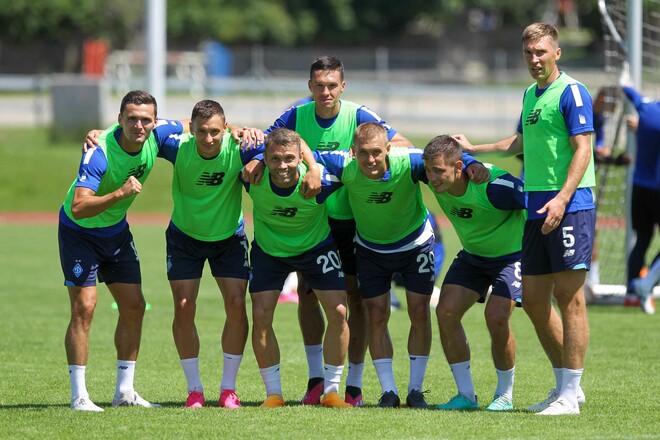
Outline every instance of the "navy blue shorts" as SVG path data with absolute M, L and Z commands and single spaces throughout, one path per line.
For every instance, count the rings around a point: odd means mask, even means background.
M 355 219 L 345 220 L 340 220 L 329 218 L 329 223 L 332 237 L 335 242 L 341 259 L 342 269 L 345 274 L 354 276 L 357 274 L 356 263 L 355 239 L 356 231 Z
M 116 282 L 135 284 L 141 284 L 141 275 L 139 258 L 133 241 L 133 237 L 128 226 L 116 235 L 109 237 L 99 237 L 65 226 L 60 222 L 58 229 L 58 236 L 60 260 L 66 286 L 88 287 L 96 285 L 96 280 L 109 284 Z
M 491 295 L 499 296 L 520 303 L 522 294 L 521 269 L 519 259 L 496 259 L 477 256 L 461 250 L 453 261 L 446 274 L 443 285 L 449 284 L 461 286 L 478 293 L 481 297 L 478 302 L 485 302 L 490 286 L 492 286 Z
M 595 230 L 595 209 L 572 212 L 565 214 L 559 226 L 546 235 L 542 234 L 541 229 L 545 219 L 539 219 L 527 220 L 524 229 L 521 264 L 522 263 L 522 275 L 541 275 L 572 270 L 590 269 Z
M 432 237 L 421 245 L 407 251 L 388 253 L 381 253 L 373 251 L 357 244 L 356 250 L 359 292 L 361 297 L 365 299 L 377 297 L 390 292 L 393 275 L 398 272 L 401 276 L 402 282 L 406 289 L 416 293 L 427 295 L 432 295 L 435 280 L 434 265 L 434 238 Z
M 167 263 L 167 275 L 169 280 L 198 279 L 202 277 L 204 263 L 208 260 L 213 277 L 235 278 L 248 280 L 249 276 L 248 251 L 248 240 L 244 233 L 232 236 L 224 240 L 208 242 L 195 239 L 177 229 L 170 224 L 166 231 Z
M 253 240 L 250 253 L 251 271 L 249 289 L 250 293 L 275 290 L 281 290 L 289 273 L 294 272 L 300 272 L 310 288 L 317 290 L 346 290 L 346 284 L 344 274 L 341 268 L 341 261 L 335 244 L 332 242 L 325 246 L 310 250 L 300 255 L 292 257 L 276 257 L 265 253 L 254 240 Z

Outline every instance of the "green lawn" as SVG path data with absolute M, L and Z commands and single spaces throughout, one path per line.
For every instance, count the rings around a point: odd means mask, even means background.
M 200 410 L 183 410 L 186 386 L 171 336 L 172 302 L 165 274 L 163 225 L 134 225 L 134 233 L 143 266 L 144 292 L 152 308 L 147 312 L 135 387 L 144 397 L 163 404 L 164 409 L 110 408 L 115 376 L 115 355 L 112 341 L 116 316 L 107 288 L 101 287 L 91 335 L 91 350 L 88 369 L 88 388 L 94 401 L 107 409 L 103 414 L 82 414 L 68 410 L 69 389 L 63 340 L 68 320 L 68 301 L 59 266 L 55 225 L 0 225 L 0 265 L 3 275 L 3 318 L 0 322 L 0 357 L 3 361 L 3 379 L 0 383 L 0 438 L 116 438 L 121 435 L 130 438 L 222 437 L 230 434 L 240 438 L 307 438 L 336 435 L 338 426 L 346 436 L 368 438 L 657 438 L 660 434 L 656 400 L 660 392 L 660 335 L 657 316 L 642 315 L 639 310 L 608 306 L 590 306 L 591 340 L 583 384 L 588 402 L 578 417 L 541 418 L 520 410 L 506 414 L 493 414 L 482 410 L 474 413 L 446 413 L 437 411 L 383 410 L 374 407 L 381 391 L 369 359 L 365 370 L 364 392 L 368 407 L 352 410 L 332 410 L 298 406 L 306 381 L 306 366 L 294 305 L 280 303 L 276 316 L 276 329 L 281 347 L 284 396 L 288 404 L 284 409 L 268 410 L 255 407 L 264 399 L 264 389 L 251 349 L 248 345 L 238 379 L 238 392 L 245 407 L 234 412 L 213 406 Z M 517 309 L 511 322 L 517 339 L 517 360 L 515 404 L 520 409 L 543 399 L 554 380 L 551 370 L 525 314 Z M 201 372 L 210 404 L 217 399 L 222 360 L 219 341 L 224 312 L 217 289 L 207 273 L 201 288 L 197 322 L 202 343 Z M 489 351 L 489 340 L 482 316 L 483 307 L 478 305 L 465 318 L 466 330 L 471 343 L 474 381 L 482 409 L 488 404 L 496 382 Z M 430 403 L 443 403 L 456 392 L 434 328 L 434 342 L 425 383 Z M 393 314 L 390 328 L 395 347 L 395 375 L 402 394 L 407 386 L 408 363 L 405 354 L 408 321 L 405 311 Z
M 163 404 L 164 409 L 109 408 L 114 389 L 116 355 L 112 344 L 116 315 L 106 288 L 102 285 L 91 335 L 91 350 L 88 368 L 88 388 L 94 401 L 107 409 L 104 414 L 82 414 L 68 410 L 69 387 L 63 341 L 69 317 L 68 300 L 59 267 L 56 224 L 0 224 L 0 266 L 3 280 L 0 352 L 3 376 L 0 385 L 0 438 L 182 438 L 189 437 L 290 438 L 337 437 L 394 439 L 405 438 L 660 438 L 657 398 L 660 393 L 660 335 L 657 316 L 642 315 L 639 310 L 608 306 L 590 306 L 591 338 L 583 384 L 588 402 L 578 417 L 540 418 L 521 410 L 543 399 L 554 382 L 552 372 L 526 315 L 517 309 L 511 321 L 517 340 L 515 403 L 520 410 L 506 414 L 476 413 L 447 413 L 435 411 L 383 410 L 374 407 L 381 391 L 369 358 L 365 371 L 364 392 L 368 407 L 346 411 L 304 407 L 297 404 L 304 391 L 307 373 L 295 305 L 281 303 L 276 314 L 276 329 L 281 346 L 283 386 L 287 407 L 275 410 L 256 408 L 264 397 L 264 388 L 249 345 L 238 377 L 238 392 L 245 407 L 234 412 L 212 406 L 194 411 L 182 409 L 186 388 L 171 334 L 172 300 L 165 274 L 164 224 L 132 225 L 142 263 L 145 296 L 152 306 L 145 319 L 142 348 L 136 375 L 136 388 L 146 398 Z M 45 130 L 7 130 L 0 139 L 0 211 L 57 212 L 80 161 L 79 144 L 46 145 Z M 219 343 L 224 314 L 218 289 L 207 273 L 201 287 L 197 321 L 202 343 L 201 372 L 210 404 L 217 401 L 222 359 Z M 465 317 L 465 328 L 471 343 L 473 376 L 482 409 L 489 403 L 496 381 L 481 306 L 477 305 Z M 170 191 L 171 165 L 160 160 L 131 211 L 167 215 L 171 210 Z M 455 387 L 434 327 L 434 342 L 425 383 L 429 403 L 442 403 L 455 394 Z M 408 364 L 405 354 L 408 323 L 405 311 L 392 314 L 390 330 L 395 346 L 395 375 L 402 394 L 407 390 Z M 448 262 L 458 249 L 457 239 L 451 228 L 444 228 L 443 234 Z M 515 173 L 519 166 L 514 160 L 499 164 Z M 435 202 L 424 193 L 430 207 L 437 210 Z M 423 147 L 424 139 L 414 141 Z

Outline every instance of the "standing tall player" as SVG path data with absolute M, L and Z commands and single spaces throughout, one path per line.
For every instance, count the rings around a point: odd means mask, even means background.
M 157 156 L 167 157 L 173 153 L 167 144 L 170 134 L 179 134 L 182 130 L 181 124 L 175 121 L 157 121 L 157 101 L 148 93 L 141 91 L 131 91 L 122 100 L 117 124 L 102 133 L 97 147 L 85 150 L 79 169 L 78 176 L 69 189 L 60 212 L 58 233 L 60 258 L 71 307 L 71 319 L 66 333 L 65 342 L 71 385 L 71 408 L 75 410 L 104 411 L 90 400 L 86 385 L 85 377 L 89 348 L 89 332 L 97 301 L 96 279 L 106 283 L 118 306 L 119 316 L 115 336 L 117 355 L 117 381 L 112 406 L 130 406 L 159 407 L 142 398 L 134 389 L 135 365 L 139 350 L 145 302 L 141 287 L 140 263 L 126 217 L 126 212 L 139 193 L 151 170 Z M 153 131 L 157 124 L 161 127 L 156 138 Z
M 463 137 L 459 135 L 464 150 L 474 153 L 498 152 L 512 156 L 524 151 L 525 190 L 528 194 L 528 219 L 525 226 L 522 252 L 523 306 L 534 326 L 540 341 L 554 369 L 556 384 L 545 401 L 528 408 L 542 415 L 579 414 L 579 405 L 585 400 L 580 385 L 589 337 L 589 330 L 584 293 L 586 273 L 590 266 L 595 226 L 595 207 L 591 189 L 595 184 L 594 165 L 592 147 L 593 117 L 592 100 L 586 88 L 557 67 L 561 52 L 556 28 L 550 24 L 536 23 L 525 28 L 522 37 L 523 54 L 530 74 L 535 82 L 525 90 L 521 118 L 516 135 L 492 144 L 473 146 Z M 553 297 L 557 301 L 561 314 L 561 319 L 552 305 Z

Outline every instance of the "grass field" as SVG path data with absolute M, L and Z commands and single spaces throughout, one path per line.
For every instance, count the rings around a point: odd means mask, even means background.
M 138 438 L 171 439 L 188 437 L 289 438 L 349 437 L 390 439 L 409 438 L 659 438 L 660 432 L 657 397 L 660 393 L 660 335 L 657 316 L 642 315 L 639 310 L 608 306 L 590 306 L 591 340 L 583 383 L 588 402 L 577 417 L 541 418 L 521 410 L 542 399 L 553 383 L 552 372 L 525 314 L 517 309 L 511 322 L 517 339 L 515 403 L 520 410 L 503 415 L 486 412 L 454 413 L 402 409 L 384 410 L 374 407 L 381 392 L 369 358 L 366 365 L 364 391 L 368 407 L 352 410 L 332 410 L 298 406 L 306 381 L 306 368 L 301 339 L 296 321 L 295 304 L 279 304 L 276 316 L 276 329 L 281 346 L 283 388 L 288 407 L 271 411 L 256 407 L 266 396 L 251 348 L 247 347 L 238 380 L 238 391 L 245 407 L 235 411 L 215 408 L 221 371 L 220 334 L 224 314 L 218 291 L 207 274 L 202 284 L 197 319 L 202 344 L 201 373 L 211 407 L 199 410 L 182 409 L 186 388 L 171 335 L 172 301 L 165 275 L 163 225 L 137 225 L 133 228 L 143 267 L 144 293 L 152 307 L 146 314 L 142 345 L 136 376 L 136 387 L 144 397 L 163 404 L 164 409 L 110 408 L 115 376 L 115 355 L 112 341 L 116 318 L 107 289 L 102 286 L 91 334 L 91 350 L 88 369 L 88 387 L 94 401 L 107 409 L 103 414 L 78 413 L 68 410 L 69 390 L 63 339 L 68 320 L 68 302 L 58 263 L 55 225 L 0 225 L 0 265 L 3 275 L 0 355 L 4 380 L 0 381 L 0 438 Z M 474 381 L 482 409 L 489 403 L 496 379 L 489 353 L 489 341 L 482 316 L 483 306 L 475 306 L 465 318 L 466 330 L 471 343 Z M 446 402 L 456 391 L 434 327 L 434 342 L 425 383 L 430 403 Z M 407 319 L 406 312 L 394 312 L 390 328 L 395 348 L 395 375 L 402 394 L 407 386 L 408 363 L 405 354 Z
M 96 403 L 107 409 L 103 414 L 82 414 L 68 410 L 69 386 L 63 340 L 69 317 L 68 301 L 59 266 L 56 224 L 0 224 L 0 265 L 3 283 L 0 351 L 3 377 L 0 383 L 0 438 L 151 438 L 156 439 L 237 437 L 242 438 L 318 438 L 335 437 L 392 439 L 418 438 L 660 438 L 657 397 L 660 393 L 660 329 L 657 316 L 642 315 L 639 310 L 608 306 L 590 306 L 591 339 L 583 382 L 588 402 L 578 417 L 541 418 L 521 410 L 543 399 L 554 382 L 551 368 L 524 313 L 517 309 L 511 321 L 517 341 L 515 403 L 519 410 L 502 415 L 481 411 L 470 413 L 448 413 L 436 411 L 382 410 L 374 407 L 381 391 L 369 357 L 365 370 L 364 392 L 368 407 L 352 410 L 331 410 L 298 406 L 306 383 L 306 366 L 294 304 L 279 304 L 276 316 L 276 329 L 282 352 L 282 380 L 287 407 L 275 410 L 257 408 L 266 394 L 251 349 L 248 345 L 238 379 L 238 391 L 245 408 L 233 411 L 215 408 L 222 365 L 219 339 L 225 315 L 217 288 L 207 272 L 201 288 L 197 320 L 202 346 L 200 369 L 210 407 L 199 410 L 184 410 L 186 387 L 171 334 L 172 300 L 165 274 L 164 224 L 132 225 L 142 264 L 145 297 L 152 306 L 145 318 L 142 346 L 136 376 L 136 388 L 145 398 L 163 404 L 164 409 L 109 408 L 114 390 L 116 357 L 112 341 L 117 316 L 106 288 L 101 286 L 91 337 L 87 387 Z M 47 146 L 45 130 L 8 130 L 0 140 L 0 211 L 56 212 L 76 171 L 80 156 L 77 144 Z M 481 305 L 473 307 L 464 320 L 472 351 L 472 373 L 482 409 L 489 403 L 496 381 Z M 455 387 L 434 326 L 434 342 L 425 382 L 428 402 L 441 404 L 455 394 Z M 132 211 L 169 214 L 171 166 L 160 160 Z M 409 365 L 405 354 L 408 323 L 405 311 L 392 314 L 390 329 L 395 349 L 395 374 L 401 394 L 406 392 Z M 450 227 L 442 230 L 448 258 L 454 255 L 459 245 Z M 515 161 L 503 165 L 516 171 Z

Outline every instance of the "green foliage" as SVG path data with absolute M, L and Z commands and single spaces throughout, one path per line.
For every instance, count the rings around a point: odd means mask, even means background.
M 129 0 L 115 0 L 111 2 L 96 0 L 13 0 L 9 2 L 4 2 L 0 12 L 0 37 L 19 43 L 38 41 L 69 41 L 75 38 L 85 38 L 89 37 L 104 38 L 123 46 L 131 39 L 142 23 L 143 3 Z
M 167 4 L 168 38 L 179 45 L 194 46 L 205 40 L 216 40 L 229 44 L 270 44 L 279 45 L 372 43 L 395 39 L 415 28 L 422 35 L 439 36 L 429 29 L 442 25 L 450 35 L 466 32 L 466 22 L 470 22 L 470 29 L 480 26 L 469 16 L 474 12 L 488 13 L 498 25 L 523 25 L 540 19 L 547 6 L 545 2 L 478 0 L 461 1 L 457 0 L 434 1 L 416 0 L 211 0 L 168 0 Z M 95 0 L 13 0 L 5 2 L 0 10 L 0 39 L 20 43 L 39 41 L 74 41 L 85 38 L 105 38 L 116 48 L 123 48 L 144 32 L 144 1 L 116 0 L 111 2 Z M 595 17 L 595 0 L 580 2 L 580 15 Z

